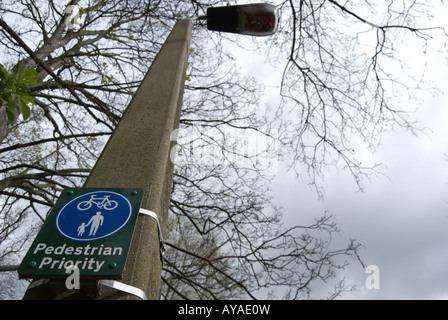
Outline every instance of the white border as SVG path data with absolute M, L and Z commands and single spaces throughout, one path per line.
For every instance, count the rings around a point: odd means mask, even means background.
M 133 207 L 130 201 L 123 195 L 119 193 L 113 191 L 105 190 L 99 190 L 80 195 L 70 201 L 59 211 L 55 220 L 55 225 L 57 230 L 59 234 L 69 239 L 76 241 L 84 242 L 96 240 L 108 237 L 114 234 L 119 231 L 127 224 L 130 219 L 132 215 Z M 66 234 L 60 229 L 59 224 L 59 219 L 60 215 L 67 206 L 74 201 L 81 197 L 83 197 L 90 194 L 97 193 L 103 193 L 105 192 L 110 193 L 121 196 L 121 197 L 125 199 L 129 206 L 130 210 L 128 217 L 126 220 L 119 228 L 108 234 L 98 237 L 86 239 L 80 239 L 72 237 Z

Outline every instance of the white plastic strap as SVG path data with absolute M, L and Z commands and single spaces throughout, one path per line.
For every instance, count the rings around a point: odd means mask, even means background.
M 161 255 L 163 255 L 165 251 L 164 241 L 162 233 L 161 228 L 157 214 L 152 211 L 140 208 L 140 209 L 139 213 L 144 214 L 150 216 L 156 220 L 158 228 L 159 233 L 160 247 Z
M 140 289 L 120 282 L 112 280 L 100 280 L 99 279 L 98 284 L 102 285 L 136 296 L 143 300 L 147 300 L 147 296 L 146 296 L 145 292 Z M 49 282 L 49 280 L 47 279 L 39 279 L 41 280 L 36 280 L 31 283 L 28 289 L 29 290 L 36 287 L 40 286 Z
M 99 280 L 98 283 L 105 286 L 137 296 L 143 300 L 147 300 L 146 294 L 140 289 L 120 282 L 112 280 Z M 165 250 L 163 236 L 161 230 L 160 223 L 157 214 L 149 210 L 144 209 L 140 208 L 139 213 L 150 216 L 156 220 L 159 233 L 160 247 L 160 252 L 162 256 Z
M 147 300 L 147 296 L 146 296 L 145 292 L 140 289 L 120 282 L 112 280 L 99 280 L 98 283 L 105 286 L 124 292 L 131 294 L 140 298 L 143 300 Z

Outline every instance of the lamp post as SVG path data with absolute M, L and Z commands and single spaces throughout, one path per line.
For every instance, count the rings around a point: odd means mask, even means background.
M 165 235 L 172 184 L 173 164 L 170 159 L 170 151 L 175 143 L 172 139 L 172 132 L 178 128 L 184 87 L 193 20 L 185 19 L 177 22 L 130 102 L 117 127 L 107 143 L 84 185 L 85 188 L 139 188 L 143 190 L 142 208 L 149 210 L 157 214 L 160 223 L 161 235 Z M 124 271 L 120 284 L 142 293 L 147 299 L 158 299 L 160 294 L 162 264 L 160 250 L 158 222 L 149 216 L 139 214 Z M 278 16 L 274 6 L 264 5 L 233 6 L 218 8 L 209 8 L 207 12 L 207 25 L 209 30 L 257 35 L 268 35 L 276 31 Z M 24 299 L 111 299 L 116 300 L 141 299 L 142 295 L 125 292 L 118 286 L 112 288 L 105 286 L 106 282 L 84 283 L 84 288 L 68 293 L 61 282 L 47 281 L 42 284 L 34 281 L 25 294 Z

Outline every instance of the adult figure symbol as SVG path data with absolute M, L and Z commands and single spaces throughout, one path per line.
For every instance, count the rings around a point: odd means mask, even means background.
M 86 226 L 86 227 L 90 225 L 91 225 L 90 229 L 89 236 L 95 236 L 98 229 L 103 223 L 104 221 L 104 217 L 102 216 L 100 211 L 98 211 L 89 221 Z

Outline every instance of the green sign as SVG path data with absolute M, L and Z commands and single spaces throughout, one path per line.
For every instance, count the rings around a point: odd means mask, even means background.
M 79 275 L 89 278 L 115 279 L 121 277 L 126 261 L 142 199 L 143 193 L 142 189 L 109 189 L 87 188 L 72 188 L 63 191 L 28 251 L 19 268 L 18 273 L 21 278 L 50 278 L 67 277 L 67 270 L 72 270 L 75 266 L 79 271 Z

